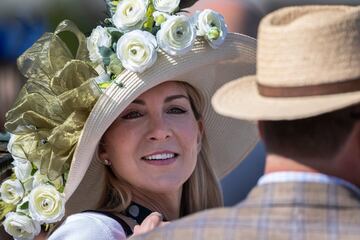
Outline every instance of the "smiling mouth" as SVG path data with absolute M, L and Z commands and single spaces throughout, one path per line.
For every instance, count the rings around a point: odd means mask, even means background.
M 161 154 L 157 154 L 146 156 L 141 158 L 142 160 L 153 161 L 159 161 L 171 159 L 175 158 L 180 154 L 174 153 L 163 153 Z

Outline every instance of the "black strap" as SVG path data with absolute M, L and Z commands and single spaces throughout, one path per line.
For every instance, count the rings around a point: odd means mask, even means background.
M 133 233 L 133 232 L 129 225 L 122 219 L 116 215 L 110 212 L 105 211 L 93 210 L 87 210 L 82 212 L 90 212 L 99 213 L 107 216 L 113 219 L 119 223 L 122 226 L 125 233 L 127 237 L 131 236 Z
M 134 202 L 131 202 L 129 206 L 125 211 L 125 215 L 133 219 L 140 225 L 146 217 L 152 213 L 152 211 L 145 207 L 141 205 Z
M 127 217 L 128 217 L 134 220 L 140 225 L 147 216 L 152 213 L 152 211 L 145 207 L 141 205 L 134 202 L 131 202 L 131 203 L 127 209 L 121 214 L 123 214 Z M 129 225 L 122 219 L 114 214 L 110 212 L 106 211 L 92 210 L 88 210 L 83 212 L 91 212 L 100 213 L 105 215 L 117 221 L 123 228 L 125 232 L 127 237 L 133 234 L 133 232 Z

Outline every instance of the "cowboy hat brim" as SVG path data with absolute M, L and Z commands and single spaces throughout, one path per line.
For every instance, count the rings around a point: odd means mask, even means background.
M 265 97 L 260 95 L 257 88 L 257 77 L 253 75 L 240 78 L 232 81 L 226 84 L 217 90 L 212 99 L 212 104 L 216 112 L 222 115 L 234 118 L 246 120 L 292 120 L 306 118 L 315 116 L 347 107 L 360 102 L 360 91 L 332 94 L 317 96 L 295 97 Z

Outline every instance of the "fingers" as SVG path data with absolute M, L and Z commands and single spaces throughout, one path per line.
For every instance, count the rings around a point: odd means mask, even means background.
M 156 212 L 154 212 L 145 218 L 141 225 L 136 225 L 134 228 L 134 235 L 137 235 L 145 233 L 155 228 L 163 225 L 164 223 L 162 222 L 163 218 L 163 217 L 160 213 Z

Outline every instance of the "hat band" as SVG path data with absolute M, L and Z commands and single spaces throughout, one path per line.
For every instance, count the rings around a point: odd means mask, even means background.
M 360 90 L 360 79 L 351 80 L 342 82 L 314 85 L 310 86 L 290 87 L 275 87 L 264 85 L 257 83 L 257 87 L 260 94 L 265 97 L 297 97 L 314 96 L 334 94 L 352 92 Z

